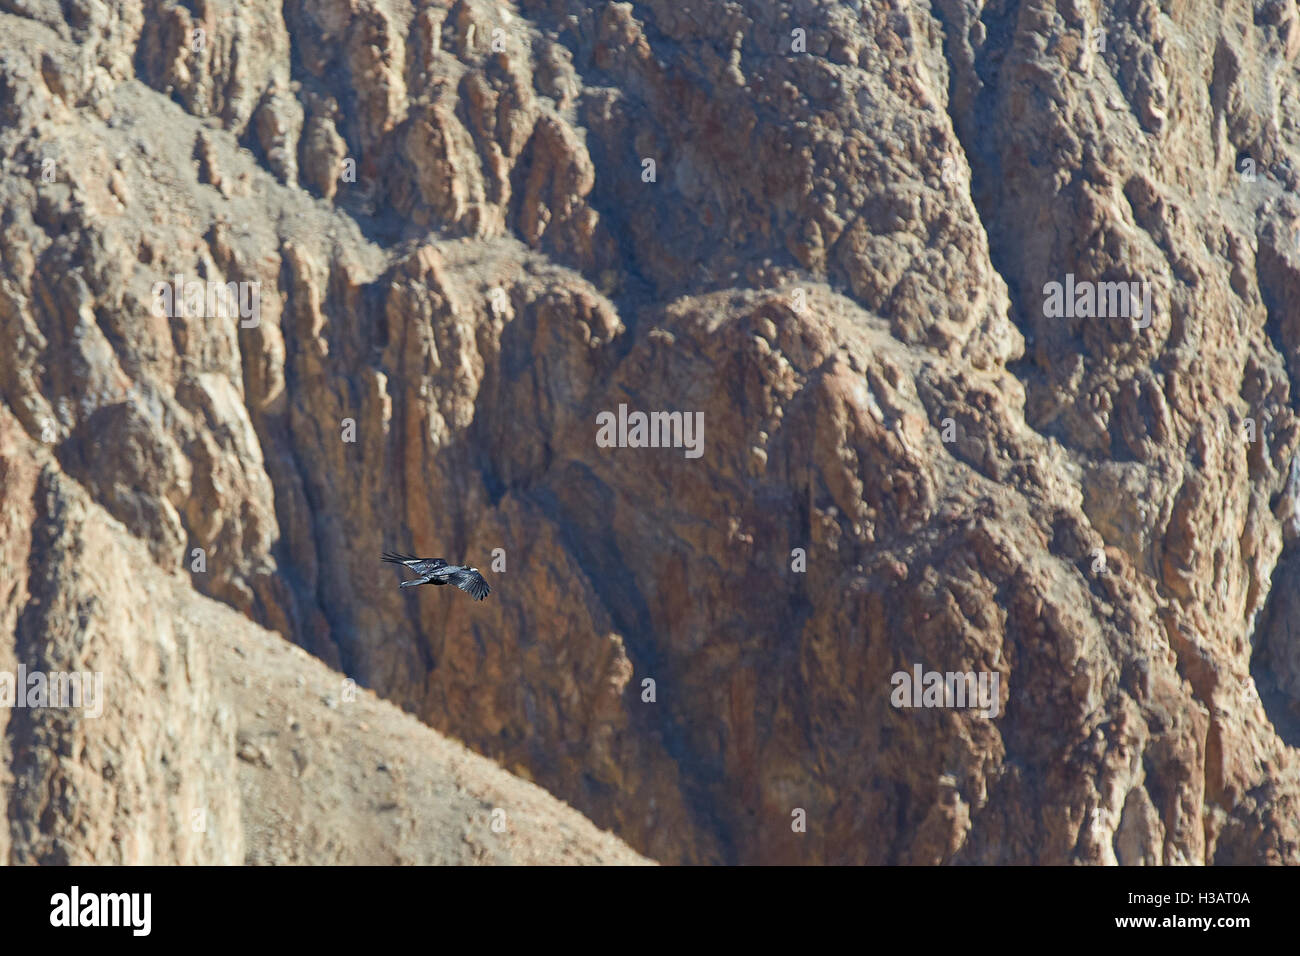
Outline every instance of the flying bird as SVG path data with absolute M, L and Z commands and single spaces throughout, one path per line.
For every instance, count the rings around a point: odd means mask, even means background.
M 492 590 L 476 567 L 449 565 L 443 558 L 422 558 L 396 553 L 385 552 L 381 557 L 384 562 L 400 565 L 419 575 L 418 579 L 401 582 L 400 587 L 405 588 L 431 583 L 437 586 L 451 584 L 478 600 L 483 600 Z

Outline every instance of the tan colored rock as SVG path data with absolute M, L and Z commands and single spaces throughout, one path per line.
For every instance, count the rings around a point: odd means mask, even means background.
M 0 708 L 3 749 L 0 802 L 14 826 L 0 833 L 0 858 L 12 863 L 288 864 L 642 863 L 640 857 L 532 784 L 525 783 L 436 733 L 230 609 L 195 593 L 182 574 L 155 568 L 146 549 L 59 470 L 48 453 L 36 451 L 8 412 L 0 409 L 0 474 L 5 480 L 3 579 L 11 583 L 0 596 L 6 639 L 0 642 L 0 672 L 94 673 L 99 691 L 83 708 Z
M 1026 7 L 997 28 L 968 0 L 923 5 L 599 3 L 533 0 L 509 9 L 480 0 L 409 9 L 361 0 L 243 7 L 211 22 L 175 6 L 144 23 L 105 9 L 91 27 L 1 14 L 0 389 L 14 448 L 43 447 L 39 469 L 14 451 L 0 504 L 16 537 L 0 554 L 26 568 L 40 528 L 59 563 L 2 592 L 15 648 L 67 656 L 82 633 L 43 609 L 106 601 L 94 549 L 121 548 L 170 581 L 174 600 L 268 627 L 432 726 L 538 783 L 653 858 L 672 863 L 1300 863 L 1300 675 L 1293 636 L 1299 430 L 1292 391 L 1300 348 L 1294 113 L 1295 18 L 1284 4 L 1212 3 Z M 228 734 L 228 758 L 269 793 L 320 772 L 338 791 L 335 842 L 370 860 L 424 859 L 364 811 L 357 795 L 437 793 L 413 759 L 398 778 L 296 743 L 307 713 L 278 682 L 274 710 Z M 14 855 L 115 857 L 102 810 L 111 791 L 51 759 L 14 756 L 10 777 L 75 780 L 85 798 L 44 834 L 23 794 Z M 891 705 L 892 676 L 915 667 L 998 675 L 997 715 Z M 401 591 L 376 556 L 390 547 L 477 563 L 494 585 L 481 606 L 436 589 Z M 221 852 L 263 860 L 320 859 L 330 841 L 298 828 L 310 809 L 276 796 L 236 843 Z M 174 277 L 259 285 L 261 319 L 154 313 L 153 287 Z M 600 447 L 596 417 L 620 408 L 703 416 L 699 448 Z M 1151 317 L 1052 313 L 1044 287 L 1067 279 L 1150 283 Z M 129 786 L 155 843 L 177 817 L 142 769 Z M 174 621 L 120 645 L 123 660 L 152 655 Z M 96 508 L 121 524 L 104 542 L 71 520 Z M 60 739 L 80 732 L 52 720 L 5 740 Z M 188 676 L 198 707 L 221 700 L 220 679 Z M 69 509 L 67 522 L 24 518 L 37 500 Z M 99 609 L 106 634 L 129 626 L 116 600 Z M 187 768 L 201 745 L 184 736 L 169 745 Z M 194 649 L 219 674 L 223 643 Z M 356 159 L 357 183 L 338 180 L 343 157 Z

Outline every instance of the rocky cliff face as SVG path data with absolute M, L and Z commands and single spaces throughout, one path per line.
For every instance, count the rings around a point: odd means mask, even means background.
M 6 491 L 0 559 L 0 619 L 7 639 L 0 647 L 0 673 L 97 674 L 102 677 L 88 708 L 31 707 L 30 686 L 22 707 L 0 707 L 0 789 L 8 825 L 0 829 L 0 860 L 14 864 L 189 864 L 292 863 L 371 864 L 565 863 L 638 864 L 645 860 L 554 798 L 435 732 L 229 608 L 197 593 L 179 571 L 158 569 L 145 546 L 62 472 L 49 451 L 29 440 L 6 409 L 0 408 L 0 474 Z
M 282 751 L 235 743 L 208 760 L 207 739 L 257 719 L 255 699 L 224 687 L 220 658 L 277 633 L 433 727 L 549 790 L 647 855 L 668 863 L 1300 863 L 1300 549 L 1300 435 L 1291 383 L 1300 362 L 1296 4 L 1233 2 L 569 2 L 86 3 L 0 3 L 0 428 L 4 428 L 4 628 L 0 667 L 85 658 L 135 680 L 91 731 L 62 717 L 8 717 L 9 858 L 114 858 L 101 799 L 170 859 L 199 859 L 166 824 L 177 786 L 199 804 L 234 772 L 293 780 L 295 732 L 276 726 Z M 342 799 L 331 838 L 212 800 L 228 842 L 205 859 L 324 859 L 341 840 L 392 847 Z M 916 667 L 997 677 L 995 717 L 962 707 L 895 707 L 893 675 Z M 495 588 L 481 605 L 432 587 L 403 592 L 376 557 L 388 547 L 478 564 Z M 604 447 L 597 421 L 626 412 L 679 412 L 703 427 L 700 447 Z M 391 800 L 442 800 L 433 755 L 412 755 Z M 96 757 L 130 729 L 132 774 Z M 54 834 L 41 807 L 67 800 Z M 328 671 L 293 657 L 309 684 Z

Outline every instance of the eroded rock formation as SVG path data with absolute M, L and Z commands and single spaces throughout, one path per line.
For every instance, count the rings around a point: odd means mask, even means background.
M 575 807 L 649 857 L 667 862 L 1300 863 L 1300 648 L 1295 639 L 1300 442 L 1291 383 L 1300 355 L 1296 105 L 1297 10 L 1293 2 L 791 2 L 645 0 L 634 3 L 332 0 L 326 3 L 4 5 L 0 18 L 0 391 L 11 433 L 3 498 L 15 536 L 4 535 L 8 658 L 56 659 L 91 640 L 74 607 L 93 604 L 115 668 L 142 668 L 172 689 L 139 720 L 167 722 L 184 786 L 206 793 L 234 766 L 202 759 L 201 732 L 221 697 L 202 673 L 177 687 L 168 670 L 225 654 L 228 637 L 176 624 L 175 606 L 260 625 Z M 112 857 L 101 822 L 42 837 L 23 780 L 53 780 L 44 754 L 88 731 L 9 722 L 11 854 Z M 891 674 L 914 666 L 999 675 L 999 715 L 891 706 Z M 595 416 L 619 407 L 703 414 L 705 453 L 597 446 Z M 497 568 L 483 605 L 427 588 L 404 594 L 376 556 L 389 546 Z M 1150 283 L 1152 317 L 1048 315 L 1043 290 L 1066 279 Z M 155 286 L 175 279 L 257 289 L 258 315 L 158 314 Z M 252 859 L 293 856 L 297 843 L 272 819 L 243 850 Z M 134 775 L 135 819 L 164 819 L 156 782 Z M 167 603 L 126 590 L 146 552 Z M 101 778 L 103 769 L 75 748 L 63 773 Z M 57 776 L 91 808 L 102 786 Z M 111 575 L 95 563 L 96 548 L 123 548 Z M 397 790 L 425 787 L 413 763 Z M 129 700 L 101 733 L 122 733 Z M 212 858 L 238 858 L 235 837 Z

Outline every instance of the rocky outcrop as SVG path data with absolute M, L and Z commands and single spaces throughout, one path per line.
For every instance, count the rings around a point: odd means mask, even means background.
M 651 857 L 665 862 L 863 863 L 1300 863 L 1294 631 L 1296 326 L 1294 58 L 1299 45 L 1294 4 L 862 3 L 421 3 L 414 8 L 341 0 L 279 7 L 103 9 L 78 17 L 6 14 L 0 75 L 0 395 L 22 433 L 49 453 L 15 501 L 82 500 L 110 515 L 190 597 L 278 633 L 345 675 L 561 798 Z M 6 543 L 18 567 L 45 548 L 61 556 L 9 597 L 16 650 L 38 656 L 85 637 L 40 591 L 67 577 L 86 601 L 100 592 L 70 518 L 45 518 L 30 530 L 66 544 Z M 997 675 L 997 714 L 891 704 L 891 676 L 915 667 Z M 469 560 L 495 587 L 482 605 L 427 588 L 401 593 L 376 556 L 386 547 Z M 701 448 L 602 447 L 596 419 L 621 407 L 702 421 Z M 253 859 L 311 859 L 293 816 L 265 820 L 243 852 Z M 158 309 L 157 288 L 175 278 L 231 287 L 237 308 Z M 297 766 L 291 730 L 248 752 L 262 772 Z M 25 726 L 7 736 L 24 779 L 48 779 Z M 384 780 L 398 805 L 424 783 L 414 765 Z M 10 802 L 26 854 L 39 842 L 30 805 Z M 1078 283 L 1101 294 L 1058 310 L 1048 289 Z M 193 636 L 191 653 L 220 657 L 222 639 Z
M 0 738 L 4 746 L 0 798 L 7 826 L 0 828 L 0 859 L 17 864 L 260 864 L 640 863 L 643 859 L 541 790 L 448 740 L 229 608 L 197 593 L 179 573 L 156 567 L 147 548 L 59 469 L 49 452 L 35 447 L 6 410 L 0 409 L 0 471 L 6 493 L 0 610 L 8 639 L 0 643 L 0 672 L 95 676 L 69 707 L 27 705 L 0 707 Z

